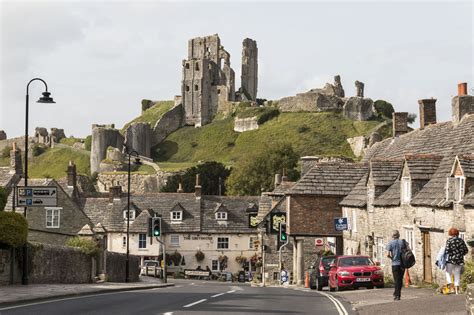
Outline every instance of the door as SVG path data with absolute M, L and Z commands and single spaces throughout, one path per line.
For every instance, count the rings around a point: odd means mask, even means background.
M 424 282 L 431 283 L 432 281 L 432 275 L 431 256 L 430 235 L 429 231 L 422 231 L 423 251 L 423 278 Z

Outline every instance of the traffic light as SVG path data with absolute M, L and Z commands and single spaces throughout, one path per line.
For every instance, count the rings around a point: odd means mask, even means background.
M 161 218 L 159 217 L 153 217 L 152 220 L 152 236 L 159 237 L 161 236 Z
M 279 241 L 285 243 L 287 242 L 288 238 L 286 228 L 287 228 L 286 223 L 282 223 L 284 222 L 280 223 L 279 236 Z

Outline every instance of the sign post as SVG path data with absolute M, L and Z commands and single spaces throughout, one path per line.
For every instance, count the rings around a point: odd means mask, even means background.
M 16 194 L 17 206 L 30 207 L 57 207 L 57 186 L 16 186 Z

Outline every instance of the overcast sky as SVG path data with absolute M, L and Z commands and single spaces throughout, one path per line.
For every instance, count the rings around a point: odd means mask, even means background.
M 141 113 L 140 99 L 166 100 L 180 93 L 181 63 L 187 56 L 187 42 L 190 38 L 218 33 L 222 44 L 231 55 L 231 64 L 236 73 L 236 89 L 240 86 L 242 40 L 247 37 L 257 40 L 259 52 L 259 98 L 276 99 L 323 86 L 325 82 L 332 82 L 334 74 L 340 74 L 347 97 L 355 94 L 354 80 L 365 82 L 365 95 L 373 99 L 384 99 L 392 103 L 397 111 L 418 112 L 417 99 L 437 97 L 438 122 L 449 120 L 451 115 L 451 99 L 457 92 L 457 82 L 467 82 L 470 90 L 473 86 L 473 1 L 457 2 L 348 2 L 224 2 L 174 2 L 138 1 L 104 2 L 36 1 L 26 2 L 0 0 L 1 18 L 1 88 L 0 129 L 4 129 L 9 137 L 24 135 L 26 83 L 35 76 L 45 79 L 57 105 L 35 103 L 44 88 L 39 81 L 30 86 L 30 134 L 39 126 L 64 128 L 67 136 L 85 136 L 91 133 L 91 124 L 115 123 L 118 128 Z

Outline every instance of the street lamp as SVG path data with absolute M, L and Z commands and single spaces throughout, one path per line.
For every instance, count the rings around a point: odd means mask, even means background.
M 55 103 L 51 97 L 48 91 L 47 83 L 43 79 L 39 78 L 35 78 L 30 80 L 26 88 L 26 107 L 25 130 L 25 151 L 24 155 L 25 161 L 24 178 L 24 182 L 25 188 L 28 184 L 28 129 L 29 107 L 29 88 L 30 84 L 34 81 L 40 81 L 44 83 L 46 91 L 41 94 L 43 95 L 36 103 Z M 27 243 L 23 247 L 23 259 L 22 282 L 23 286 L 28 284 L 28 262 L 27 258 L 28 256 L 28 252 Z M 24 208 L 24 217 L 27 218 L 27 205 Z
M 130 185 L 131 169 L 131 157 L 134 156 L 135 158 L 134 164 L 136 165 L 140 165 L 141 164 L 139 156 L 139 153 L 135 151 L 128 152 L 128 150 L 126 147 L 126 153 L 128 156 L 128 181 L 127 202 L 127 229 L 126 233 L 127 237 L 126 261 L 126 269 L 125 282 L 129 282 L 129 235 L 130 213 L 130 189 L 131 183 Z

